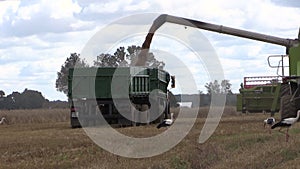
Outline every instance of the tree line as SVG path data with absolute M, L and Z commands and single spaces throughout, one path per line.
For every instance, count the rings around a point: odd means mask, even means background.
M 68 103 L 63 101 L 50 101 L 45 98 L 42 94 L 41 92 L 33 90 L 27 89 L 20 93 L 18 92 L 13 92 L 5 97 L 5 92 L 1 90 L 0 93 L 0 109 L 4 109 L 8 110 L 15 109 L 29 109 L 48 108 L 64 108 L 68 107 Z

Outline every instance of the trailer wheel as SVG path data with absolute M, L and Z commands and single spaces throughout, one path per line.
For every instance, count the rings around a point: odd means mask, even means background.
M 296 111 L 296 105 L 294 100 L 290 100 L 292 99 L 292 95 L 284 95 L 286 96 L 282 96 L 281 99 L 280 112 L 281 110 L 281 119 L 285 118 L 294 117 L 295 117 Z
M 168 101 L 167 100 L 165 109 L 164 114 L 165 116 L 163 117 L 167 118 L 171 118 L 170 111 L 170 102 Z

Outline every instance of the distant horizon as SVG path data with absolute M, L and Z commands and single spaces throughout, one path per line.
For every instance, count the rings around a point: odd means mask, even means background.
M 33 89 L 27 88 L 26 88 L 22 91 L 14 91 L 10 93 L 8 93 L 4 91 L 5 93 L 4 97 L 6 97 L 14 92 L 22 93 L 25 89 L 29 90 L 38 91 L 36 92 L 41 92 L 42 96 L 47 100 L 52 101 L 63 101 L 68 102 L 68 98 L 66 97 L 67 99 L 66 100 L 58 99 L 51 100 L 46 97 L 45 96 L 41 91 Z M 207 93 L 200 93 L 202 94 L 198 93 L 175 93 L 171 92 L 175 95 L 200 95 L 198 94 L 202 95 L 200 94 L 206 95 L 210 95 Z M 240 93 L 232 93 L 232 95 L 235 95 Z

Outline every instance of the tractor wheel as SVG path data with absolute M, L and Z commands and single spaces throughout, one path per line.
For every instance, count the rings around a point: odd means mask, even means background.
M 292 117 L 295 117 L 296 113 L 296 105 L 294 100 L 291 101 L 292 95 L 286 95 L 281 97 L 281 103 L 280 107 L 281 113 L 281 119 Z

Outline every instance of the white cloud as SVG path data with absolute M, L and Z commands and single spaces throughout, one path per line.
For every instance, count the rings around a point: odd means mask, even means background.
M 81 12 L 81 7 L 76 3 L 71 0 L 65 0 L 54 2 L 46 0 L 42 0 L 35 3 L 27 3 L 26 1 L 22 1 L 17 6 L 16 10 L 7 10 L 3 16 L 7 16 L 6 19 L 2 19 L 2 23 L 0 25 L 1 32 L 0 33 L 3 36 L 29 36 L 35 34 L 40 34 L 52 32 L 55 33 L 60 33 L 85 29 L 90 29 L 91 23 L 83 21 L 78 21 L 74 16 L 80 12 Z M 73 25 L 76 24 L 76 26 Z
M 6 80 L 12 78 L 17 78 L 20 71 L 20 67 L 18 65 L 14 64 L 3 64 L 5 65 L 1 65 L 1 70 L 0 79 L 2 79 Z
M 84 8 L 83 12 L 88 13 L 113 13 L 117 12 L 123 8 L 125 6 L 126 6 L 132 2 L 130 1 L 117 0 L 115 1 L 110 1 L 102 3 L 93 3 L 89 4 L 86 8 Z
M 7 16 L 7 14 L 11 12 L 16 12 L 19 5 L 20 1 L 0 1 L 0 25 L 4 20 L 8 20 L 10 19 L 8 14 Z
M 53 19 L 68 18 L 72 18 L 75 13 L 79 13 L 80 12 L 82 8 L 75 2 L 74 2 L 71 0 L 60 0 L 54 3 L 50 1 L 46 0 L 43 0 L 46 6 L 47 5 L 49 7 L 51 12 L 50 17 L 55 18 Z
M 32 4 L 34 5 L 26 6 L 19 6 L 17 11 L 16 12 L 16 18 L 15 18 L 16 20 L 12 20 L 12 25 L 14 25 L 16 21 L 17 20 L 28 20 L 32 19 L 32 16 L 36 15 L 41 12 L 41 8 L 40 6 L 42 5 L 38 4 Z
M 124 10 L 128 11 L 132 11 L 143 10 L 148 9 L 150 5 L 148 1 L 140 1 L 142 2 L 138 2 L 137 4 L 131 4 L 127 6 L 124 7 Z
M 28 4 L 23 3 L 25 4 L 20 3 L 16 12 L 16 19 L 20 19 L 29 20 L 37 15 L 44 13 L 48 14 L 51 18 L 57 19 L 64 18 L 72 18 L 74 13 L 78 13 L 81 11 L 81 7 L 76 3 L 72 2 L 72 0 L 60 0 L 55 2 L 46 0 L 40 0 L 42 1 L 38 1 L 38 3 Z
M 131 11 L 129 12 L 136 11 L 140 11 L 149 9 L 150 5 L 149 1 L 137 1 L 129 0 L 125 1 L 121 0 L 114 0 L 116 1 L 98 2 L 90 3 L 88 6 L 83 9 L 83 12 L 86 13 L 99 13 L 103 14 L 120 12 L 127 11 Z
M 296 28 L 299 26 L 299 22 L 294 22 L 298 19 L 296 18 L 299 17 L 300 13 L 299 9 L 286 7 L 278 6 L 269 1 L 264 1 L 264 3 L 260 3 L 260 5 L 253 6 L 247 6 L 246 12 L 247 11 L 249 17 L 246 19 L 253 25 L 249 25 L 247 26 L 262 28 L 262 30 L 266 30 L 274 32 L 279 29 L 291 29 Z M 254 20 L 250 21 L 251 17 Z

